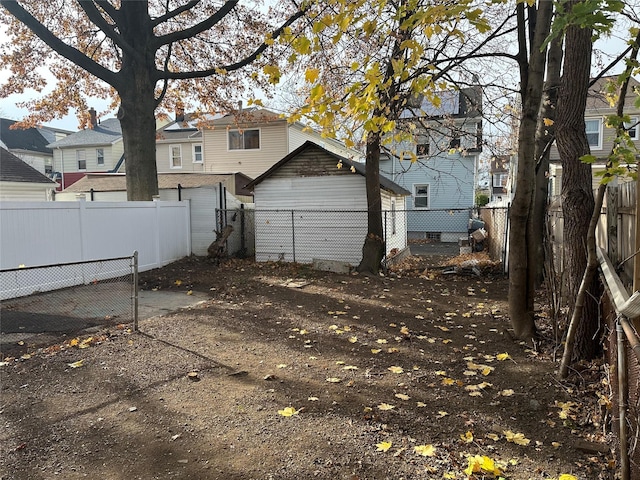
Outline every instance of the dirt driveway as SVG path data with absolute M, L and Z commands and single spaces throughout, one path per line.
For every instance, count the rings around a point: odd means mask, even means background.
M 598 396 L 600 370 L 586 369 L 565 384 L 557 381 L 547 345 L 538 352 L 508 338 L 506 311 L 507 281 L 486 273 L 482 277 L 440 273 L 420 259 L 408 259 L 402 270 L 380 278 L 314 272 L 306 266 L 231 261 L 216 267 L 193 257 L 141 276 L 141 288 L 206 293 L 210 299 L 195 307 L 141 321 L 141 333 L 131 332 L 126 324 L 29 351 L 23 358 L 5 358 L 1 365 L 0 444 L 0 476 L 3 480 L 72 479 L 437 479 L 497 478 L 518 479 L 550 479 L 569 473 L 580 479 L 615 478 L 602 426 L 611 416 Z

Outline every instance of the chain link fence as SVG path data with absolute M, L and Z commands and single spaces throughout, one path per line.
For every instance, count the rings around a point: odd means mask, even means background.
M 367 233 L 367 210 L 266 210 L 236 209 L 217 211 L 218 232 L 228 225 L 234 227 L 227 241 L 227 255 L 239 257 L 255 256 L 256 261 L 280 261 L 311 262 L 314 258 L 337 259 L 357 265 L 361 258 L 363 241 Z M 386 210 L 381 212 L 387 251 L 394 249 L 402 250 L 406 246 L 440 242 L 458 245 L 461 239 L 468 241 L 470 233 L 480 228 L 486 229 L 487 237 L 475 243 L 479 249 L 488 251 L 492 259 L 503 261 L 506 249 L 508 212 L 506 208 L 477 210 L 466 208 L 462 209 L 420 210 Z
M 1 333 L 3 346 L 39 333 L 74 331 L 93 326 L 133 322 L 137 327 L 137 252 L 131 256 L 90 261 L 7 269 L 0 270 L 0 309 L 2 313 Z

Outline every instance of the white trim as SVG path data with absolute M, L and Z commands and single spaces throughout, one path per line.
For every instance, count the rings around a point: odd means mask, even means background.
M 199 164 L 203 164 L 204 162 L 203 143 L 195 143 L 193 144 L 192 145 L 192 163 Z M 196 147 L 200 146 L 200 160 L 196 160 Z
M 598 121 L 598 143 L 595 145 L 589 144 L 591 150 L 602 150 L 603 146 L 603 121 L 602 117 L 592 117 L 590 118 L 585 118 L 585 133 L 589 134 L 589 133 L 593 134 L 597 132 L 593 131 L 589 132 L 586 128 L 586 121 Z
M 173 144 L 169 145 L 169 165 L 170 169 L 182 169 L 183 164 L 182 145 L 180 144 Z M 180 165 L 175 167 L 174 163 L 173 150 L 174 147 L 178 147 L 180 154 Z
M 429 183 L 416 183 L 412 185 L 412 205 L 413 209 L 418 210 L 429 210 L 431 205 L 430 198 L 431 189 Z M 416 206 L 416 201 L 415 203 L 416 198 L 425 198 L 425 196 L 416 197 L 416 186 L 427 186 L 428 191 L 426 196 L 427 202 L 427 206 L 425 207 L 420 206 Z
M 639 132 L 639 126 L 638 124 L 639 120 L 639 116 L 630 116 L 630 122 L 625 122 L 624 124 L 627 129 L 629 136 L 631 140 L 636 141 L 640 138 L 638 134 Z
M 254 127 L 256 128 L 234 129 L 227 129 L 226 133 L 227 149 L 228 152 L 237 152 L 256 151 L 260 151 L 262 146 L 262 136 L 260 127 Z M 251 131 L 254 130 L 258 130 L 258 135 L 259 147 L 250 149 L 243 148 L 237 149 L 230 149 L 229 134 L 232 132 L 241 132 L 244 134 L 245 131 Z

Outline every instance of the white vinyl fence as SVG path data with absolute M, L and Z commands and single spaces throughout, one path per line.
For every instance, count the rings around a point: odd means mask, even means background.
M 139 270 L 143 271 L 163 266 L 191 254 L 190 205 L 188 201 L 179 202 L 167 201 L 145 202 L 81 202 L 0 202 L 0 269 L 57 264 L 129 256 L 135 251 L 139 251 Z

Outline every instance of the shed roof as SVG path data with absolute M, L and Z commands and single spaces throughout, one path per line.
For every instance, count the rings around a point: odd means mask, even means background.
M 366 177 L 366 171 L 365 164 L 351 160 L 336 154 L 322 147 L 311 141 L 306 141 L 305 143 L 290 153 L 266 171 L 251 182 L 247 184 L 247 188 L 251 189 L 272 175 L 276 171 L 303 152 L 309 149 L 316 149 L 342 163 L 343 167 L 349 169 L 353 167 L 355 173 Z M 380 176 L 380 187 L 385 190 L 398 195 L 408 196 L 412 193 L 385 177 Z
M 103 121 L 94 128 L 81 130 L 48 145 L 51 148 L 60 148 L 80 146 L 105 145 L 109 145 L 122 138 L 122 132 L 120 122 L 117 118 L 111 118 Z
M 239 174 L 249 182 L 250 178 L 241 173 L 216 174 L 202 173 L 160 173 L 158 176 L 158 183 L 159 189 L 174 189 L 179 184 L 184 188 L 194 188 L 206 186 L 213 186 L 231 179 Z M 88 192 L 91 190 L 104 192 L 109 191 L 126 191 L 126 176 L 123 174 L 94 174 L 90 173 L 85 176 L 64 190 L 65 192 L 80 193 Z
M 7 182 L 37 183 L 44 184 L 50 184 L 52 188 L 58 184 L 46 176 L 23 161 L 21 159 L 4 148 L 0 148 L 0 181 Z
M 52 154 L 52 149 L 47 147 L 49 142 L 37 128 L 18 129 L 11 129 L 11 126 L 18 122 L 0 117 L 0 141 L 5 145 L 7 149 L 14 150 L 23 150 L 49 154 Z

